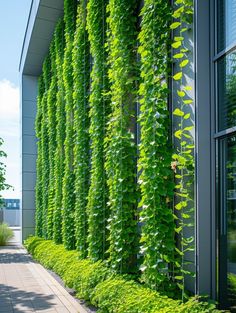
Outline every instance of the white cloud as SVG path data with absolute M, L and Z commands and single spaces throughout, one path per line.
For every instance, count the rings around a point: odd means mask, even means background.
M 6 176 L 7 182 L 14 187 L 14 191 L 9 191 L 1 192 L 2 196 L 12 198 L 19 197 L 20 166 L 19 145 L 19 125 L 20 103 L 20 99 L 19 88 L 7 80 L 0 80 L 0 137 L 4 139 L 3 149 L 7 154 L 7 159 L 2 160 L 6 165 Z
M 5 119 L 9 119 L 10 116 L 11 119 L 18 119 L 19 117 L 19 88 L 13 85 L 10 81 L 6 80 L 1 80 L 0 83 L 0 118 L 1 120 Z

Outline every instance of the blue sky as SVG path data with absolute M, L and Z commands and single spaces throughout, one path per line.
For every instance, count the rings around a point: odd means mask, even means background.
M 0 55 L 0 135 L 5 141 L 3 148 L 8 155 L 7 159 L 4 161 L 7 166 L 7 182 L 13 186 L 15 190 L 14 191 L 2 192 L 3 197 L 19 197 L 20 193 L 20 144 L 19 105 L 19 87 L 20 83 L 18 70 L 24 35 L 31 3 L 31 0 L 0 0 L 0 40 L 1 44 Z

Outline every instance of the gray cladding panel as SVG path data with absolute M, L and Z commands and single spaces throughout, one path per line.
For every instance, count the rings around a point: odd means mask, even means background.
M 36 172 L 23 172 L 22 175 L 22 188 L 23 192 L 24 190 L 33 191 L 35 190 L 36 176 Z
M 36 165 L 37 149 L 35 133 L 36 100 L 37 96 L 37 77 L 32 76 L 22 75 L 21 89 L 21 141 L 22 151 L 21 155 L 22 171 L 21 189 L 22 189 L 21 213 L 22 235 L 23 240 L 30 234 L 34 234 L 34 230 L 35 220 L 34 216 L 35 214 L 35 194 L 36 172 Z
M 23 241 L 28 237 L 31 235 L 34 235 L 35 231 L 35 228 L 33 227 L 22 227 L 22 241 Z
M 36 155 L 32 155 L 26 154 L 27 155 L 23 155 L 22 162 L 23 162 L 22 167 L 23 165 L 24 172 L 35 172 L 36 166 L 36 160 L 37 156 Z
M 24 212 L 22 218 L 22 226 L 25 227 L 34 227 L 35 225 L 35 211 L 34 209 L 32 210 L 24 210 Z M 33 223 L 31 222 L 34 221 Z
M 26 101 L 25 99 L 24 104 L 22 108 L 22 115 L 23 117 L 27 117 L 34 118 L 35 120 L 36 112 L 36 101 L 28 100 Z
M 22 140 L 22 155 L 27 154 L 31 154 L 36 155 L 37 153 L 37 146 L 36 141 L 37 143 L 36 137 L 34 135 L 30 136 L 28 135 L 24 135 L 21 140 Z
M 54 8 L 60 10 L 64 9 L 63 8 L 64 2 L 63 0 L 41 0 L 40 3 L 40 5 L 46 6 L 50 8 Z
M 25 135 L 34 135 L 35 133 L 35 118 L 29 117 L 23 117 L 22 122 L 23 122 L 22 125 L 22 133 L 23 137 Z
M 35 208 L 35 191 L 30 191 L 24 190 L 22 196 L 23 196 L 22 199 L 22 205 L 24 208 L 24 210 L 31 210 Z

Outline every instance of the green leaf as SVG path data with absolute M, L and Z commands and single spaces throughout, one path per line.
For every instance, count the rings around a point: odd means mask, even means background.
M 184 91 L 177 91 L 178 96 L 182 98 L 183 97 L 186 95 Z
M 193 102 L 193 100 L 188 99 L 190 100 L 185 100 L 183 101 L 185 105 L 186 104 L 192 104 Z
M 189 62 L 189 60 L 185 59 L 187 60 L 183 60 L 180 64 L 181 69 L 182 68 L 186 66 Z
M 174 81 L 175 79 L 176 81 L 181 79 L 183 74 L 182 72 L 179 72 L 177 73 L 173 76 Z
M 187 126 L 189 127 L 185 127 L 184 130 L 189 131 L 190 131 L 195 127 L 193 126 Z
M 184 57 L 184 54 L 183 53 L 180 53 L 173 55 L 173 58 L 178 59 L 180 59 Z
M 170 29 L 174 30 L 174 29 L 178 28 L 181 24 L 180 22 L 175 22 L 170 25 Z
M 188 114 L 184 115 L 184 119 L 186 120 L 190 118 L 191 114 L 190 116 L 190 113 L 186 113 Z
M 175 132 L 174 135 L 176 138 L 181 139 L 182 131 L 183 130 L 179 130 Z
M 176 49 L 180 47 L 182 43 L 181 41 L 177 41 L 177 42 L 172 43 L 172 47 Z
M 184 86 L 183 89 L 185 89 L 187 91 L 191 91 L 192 90 L 192 86 Z
M 184 116 L 184 112 L 182 111 L 178 108 L 176 108 L 173 113 L 173 115 L 180 116 Z

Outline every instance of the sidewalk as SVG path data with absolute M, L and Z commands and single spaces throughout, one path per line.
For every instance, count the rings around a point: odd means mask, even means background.
M 30 312 L 45 313 L 86 313 L 85 309 L 45 270 L 40 264 L 34 263 L 32 259 L 28 256 L 26 251 L 21 246 L 13 245 L 15 246 L 0 247 L 0 313 L 26 313 Z

